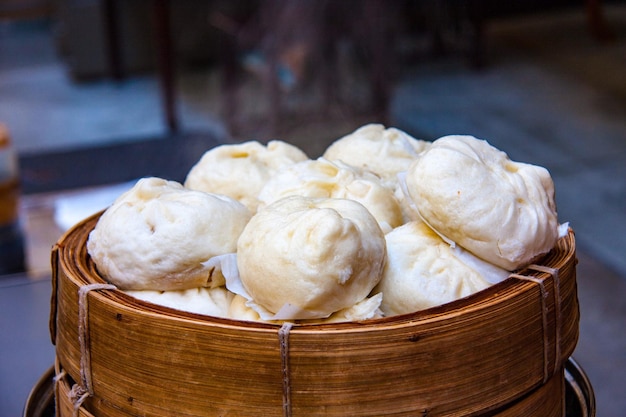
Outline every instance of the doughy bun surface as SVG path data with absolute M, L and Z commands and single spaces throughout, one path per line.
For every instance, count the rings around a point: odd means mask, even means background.
M 221 145 L 206 152 L 190 170 L 184 183 L 185 187 L 196 190 L 226 195 L 241 202 L 253 212 L 255 212 L 258 204 L 257 197 L 265 183 L 278 169 L 308 159 L 307 155 L 298 148 L 283 141 L 271 141 L 265 146 L 257 141 L 250 141 L 238 144 Z
M 253 301 L 274 314 L 286 307 L 298 311 L 294 319 L 324 318 L 339 310 L 350 307 L 366 298 L 380 279 L 386 255 L 384 236 L 374 217 L 360 204 L 352 200 L 308 198 L 299 196 L 291 196 L 277 201 L 255 214 L 242 233 L 237 246 L 237 262 L 241 281 Z
M 183 290 L 162 291 L 142 290 L 127 290 L 125 293 L 137 299 L 182 311 L 211 316 L 228 318 L 230 305 L 234 297 L 225 287 L 206 288 L 202 287 Z
M 396 183 L 398 172 L 405 171 L 418 155 L 428 147 L 430 142 L 419 140 L 396 128 L 386 128 L 380 124 L 367 124 L 332 143 L 326 150 L 323 157 L 332 161 L 339 160 L 356 167 L 367 169 L 378 175 L 387 183 Z
M 337 198 L 354 200 L 364 205 L 377 220 L 385 233 L 403 223 L 403 214 L 399 203 L 392 189 L 385 187 L 378 176 L 369 171 L 348 165 L 340 161 L 330 161 L 324 158 L 304 161 L 283 168 L 267 181 L 259 195 L 260 208 L 287 196 L 294 195 L 317 198 Z
M 412 222 L 395 229 L 386 235 L 388 257 L 382 280 L 374 291 L 383 293 L 381 309 L 387 316 L 409 313 L 447 303 L 467 296 L 490 286 L 489 282 L 484 279 L 481 271 L 465 263 L 455 254 L 455 250 L 423 222 Z
M 549 173 L 544 167 L 511 161 L 506 154 L 483 141 L 470 136 L 446 136 L 435 141 L 410 167 L 406 179 L 407 190 L 421 217 L 437 232 L 481 258 L 510 271 L 517 269 L 553 248 L 558 236 L 558 223 L 554 195 L 554 185 Z
M 87 245 L 88 251 L 99 271 L 107 280 L 122 289 L 131 290 L 176 290 L 200 287 L 213 287 L 224 283 L 223 277 L 213 276 L 212 270 L 201 264 L 214 256 L 234 252 L 239 235 L 252 215 L 245 206 L 229 197 L 185 189 L 178 183 L 157 178 L 145 178 L 138 181 L 136 185 L 117 199 L 103 214 L 89 237 Z

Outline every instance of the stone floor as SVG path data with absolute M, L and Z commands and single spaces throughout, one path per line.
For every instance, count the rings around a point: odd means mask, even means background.
M 433 139 L 451 133 L 471 134 L 488 140 L 515 159 L 548 167 L 555 181 L 560 217 L 576 230 L 579 253 L 578 276 L 581 316 L 580 339 L 574 356 L 589 375 L 595 391 L 598 417 L 621 417 L 626 407 L 623 384 L 626 365 L 626 129 L 626 8 L 612 7 L 608 16 L 618 38 L 610 44 L 596 43 L 587 32 L 583 13 L 575 12 L 496 22 L 488 28 L 489 66 L 481 71 L 470 70 L 454 52 L 437 60 L 421 59 L 403 71 L 393 96 L 391 123 L 422 139 Z M 0 53 L 0 118 L 9 124 L 17 146 L 26 163 L 25 170 L 33 168 L 39 154 L 55 153 L 67 156 L 70 149 L 108 146 L 167 136 L 162 123 L 157 84 L 152 76 L 137 76 L 117 85 L 105 80 L 78 85 L 70 81 L 52 49 L 48 28 L 42 24 L 13 37 L 11 28 L 4 28 L 0 35 L 4 38 Z M 28 237 L 29 281 L 43 284 L 49 278 L 49 248 L 62 232 L 55 218 L 60 201 L 95 191 L 84 184 L 76 189 L 34 190 L 22 199 L 23 218 Z M 179 111 L 184 129 L 226 141 L 234 140 L 220 121 L 217 79 L 212 72 L 191 72 L 179 74 Z M 279 138 L 298 144 L 313 157 L 318 156 L 329 142 L 369 121 L 365 115 L 356 115 L 339 110 L 324 119 L 313 113 L 291 115 Z M 32 308 L 17 301 L 15 305 L 2 305 L 2 311 L 10 311 L 10 317 L 19 317 L 22 310 Z M 21 48 L 31 49 L 38 58 L 30 61 L 10 53 Z M 1 343 L 0 357 L 13 358 L 15 345 Z M 13 284 L 0 285 L 0 295 L 11 304 Z M 260 102 L 259 90 L 249 89 L 243 93 L 253 101 Z M 257 139 L 254 128 L 238 139 Z M 23 357 L 23 367 L 40 365 Z M 3 392 L 0 398 L 0 411 L 8 400 Z M 130 178 L 111 174 L 116 183 Z M 294 93 L 290 103 L 302 103 Z

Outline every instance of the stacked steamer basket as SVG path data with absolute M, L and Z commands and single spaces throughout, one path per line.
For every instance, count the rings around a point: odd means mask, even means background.
M 564 366 L 577 343 L 579 314 L 576 290 L 575 234 L 570 230 L 545 257 L 502 282 L 466 298 L 442 306 L 410 314 L 379 319 L 333 324 L 280 325 L 230 320 L 187 313 L 139 301 L 114 288 L 100 276 L 86 249 L 87 238 L 99 218 L 98 214 L 76 225 L 59 240 L 52 251 L 53 289 L 50 328 L 56 351 L 55 399 L 57 417 L 78 416 L 332 416 L 564 416 L 565 398 Z

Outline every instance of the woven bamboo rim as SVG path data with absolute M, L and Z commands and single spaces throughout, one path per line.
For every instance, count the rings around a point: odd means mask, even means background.
M 406 315 L 354 323 L 281 326 L 194 315 L 139 301 L 105 284 L 86 252 L 86 241 L 98 218 L 97 214 L 75 226 L 58 241 L 52 251 L 53 279 L 51 333 L 59 361 L 65 373 L 85 394 L 81 404 L 95 416 L 160 415 L 197 416 L 333 416 L 428 415 L 465 416 L 488 415 L 530 394 L 562 372 L 562 367 L 577 343 L 579 314 L 576 292 L 574 232 L 570 231 L 541 262 L 480 293 L 437 308 Z

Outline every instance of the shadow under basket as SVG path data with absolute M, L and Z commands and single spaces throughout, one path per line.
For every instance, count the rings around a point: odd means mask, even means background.
M 59 239 L 52 252 L 53 284 L 50 326 L 52 340 L 56 347 L 55 384 L 56 416 L 261 416 L 534 416 L 538 417 L 565 416 L 565 366 L 578 340 L 579 309 L 576 291 L 575 235 L 571 229 L 540 262 L 516 273 L 504 281 L 472 296 L 435 308 L 404 315 L 366 321 L 328 324 L 291 324 L 279 325 L 231 320 L 183 312 L 136 300 L 102 280 L 87 252 L 86 242 L 100 215 L 93 216 L 76 225 Z

